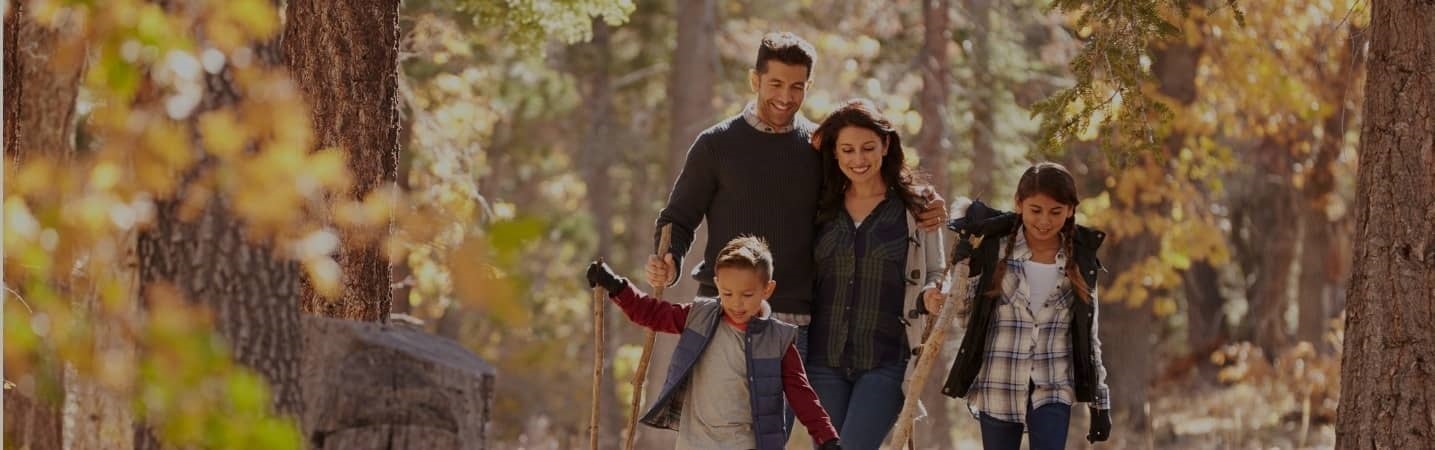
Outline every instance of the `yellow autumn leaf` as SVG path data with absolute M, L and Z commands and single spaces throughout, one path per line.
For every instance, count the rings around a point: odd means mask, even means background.
M 186 166 L 194 159 L 192 153 L 187 131 L 183 126 L 170 121 L 157 121 L 156 123 L 152 123 L 145 129 L 144 140 L 146 147 L 151 155 L 158 157 L 161 162 L 177 170 Z
M 303 172 L 314 178 L 323 187 L 334 192 L 347 192 L 352 182 L 347 166 L 346 155 L 341 148 L 331 147 L 315 152 L 308 157 L 305 163 Z
M 199 125 L 205 149 L 210 153 L 215 155 L 222 159 L 230 159 L 241 152 L 247 140 L 247 134 L 244 128 L 236 119 L 233 112 L 228 110 L 219 110 L 203 114 L 199 119 Z
M 230 0 L 225 3 L 227 15 L 231 17 L 239 24 L 249 31 L 249 36 L 256 41 L 268 39 L 278 31 L 279 20 L 272 2 L 261 0 Z
M 303 266 L 315 291 L 324 297 L 330 299 L 337 298 L 340 293 L 342 270 L 332 257 L 318 257 L 304 260 Z

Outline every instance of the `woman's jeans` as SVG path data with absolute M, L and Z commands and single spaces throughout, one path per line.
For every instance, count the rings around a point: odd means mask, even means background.
M 877 450 L 895 423 L 904 402 L 902 385 L 907 363 L 903 361 L 896 361 L 865 371 L 849 371 L 844 369 L 827 367 L 820 363 L 814 363 L 807 370 L 810 383 L 816 392 L 822 405 L 829 415 L 839 435 L 843 448 L 849 450 Z

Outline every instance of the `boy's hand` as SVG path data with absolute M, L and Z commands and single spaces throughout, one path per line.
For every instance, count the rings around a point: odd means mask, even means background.
M 602 286 L 611 295 L 615 295 L 623 290 L 627 286 L 628 281 L 614 273 L 608 265 L 600 260 L 591 263 L 587 271 L 586 276 L 590 287 Z
M 676 271 L 672 254 L 665 254 L 661 259 L 656 255 L 650 255 L 645 268 L 646 276 L 651 287 L 667 286 L 673 281 Z
M 929 288 L 923 291 L 923 300 L 926 311 L 930 314 L 935 315 L 939 314 L 940 310 L 943 306 L 944 298 L 939 288 Z
M 842 448 L 838 438 L 834 438 L 825 442 L 818 447 L 817 450 L 841 450 Z
M 925 231 L 934 231 L 938 229 L 946 222 L 948 213 L 946 207 L 946 203 L 944 199 L 932 189 L 926 189 L 923 193 L 927 201 L 925 208 L 916 217 L 919 228 Z

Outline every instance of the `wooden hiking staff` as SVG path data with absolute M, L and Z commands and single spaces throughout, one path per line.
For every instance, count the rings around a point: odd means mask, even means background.
M 954 284 L 945 297 L 934 327 L 929 327 L 929 333 L 922 345 L 917 364 L 910 382 L 903 407 L 898 417 L 891 442 L 899 448 L 904 445 L 910 445 L 915 413 L 930 371 L 934 364 L 940 357 L 945 341 L 945 334 L 956 314 L 956 296 L 966 292 L 967 277 L 955 273 L 958 264 L 954 263 L 947 270 L 944 279 L 955 279 Z
M 592 404 L 591 415 L 589 427 L 590 439 L 590 450 L 598 450 L 598 426 L 600 407 L 600 389 L 603 370 L 604 329 L 606 305 L 608 294 L 602 286 L 593 287 L 593 307 L 595 311 L 593 384 L 591 400 Z
M 632 381 L 631 415 L 627 424 L 625 449 L 630 450 L 634 449 L 636 425 L 639 417 L 647 371 L 656 337 L 654 330 L 648 329 L 645 336 L 644 344 L 640 359 Z M 665 224 L 661 230 L 658 248 L 656 254 L 660 258 L 669 253 L 671 236 L 671 224 Z M 653 287 L 653 297 L 661 299 L 666 285 L 661 284 Z

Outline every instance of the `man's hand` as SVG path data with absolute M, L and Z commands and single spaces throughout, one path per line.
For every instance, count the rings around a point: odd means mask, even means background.
M 610 267 L 600 260 L 591 263 L 587 271 L 586 276 L 590 287 L 602 286 L 611 295 L 616 295 L 627 287 L 628 281 L 612 271 Z
M 925 231 L 934 231 L 941 227 L 946 221 L 948 213 L 945 200 L 931 188 L 924 191 L 927 202 L 923 210 L 918 214 L 916 218 L 919 223 L 918 227 Z
M 839 438 L 834 438 L 825 442 L 819 446 L 817 450 L 840 450 L 842 449 Z
M 939 314 L 943 305 L 944 297 L 939 288 L 929 288 L 923 291 L 923 300 L 926 311 L 930 314 L 935 315 Z
M 1090 421 L 1089 432 L 1087 436 L 1087 440 L 1092 443 L 1105 441 L 1109 438 L 1112 424 L 1110 416 L 1110 410 L 1106 410 L 1090 408 Z
M 672 255 L 669 253 L 660 258 L 656 255 L 650 255 L 646 264 L 645 269 L 646 274 L 649 285 L 655 288 L 661 286 L 668 286 L 675 279 L 676 273 L 675 264 Z

